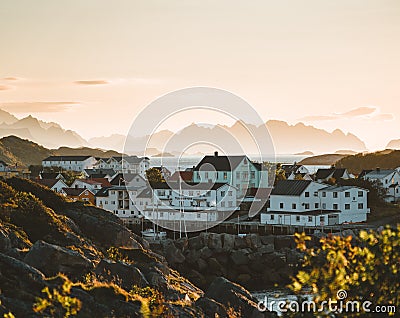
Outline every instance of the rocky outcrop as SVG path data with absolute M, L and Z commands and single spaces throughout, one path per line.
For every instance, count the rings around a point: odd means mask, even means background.
M 63 273 L 72 278 L 79 278 L 94 268 L 93 263 L 88 259 L 76 251 L 51 244 L 49 244 L 43 241 L 37 241 L 31 248 L 24 258 L 25 263 L 38 269 L 47 276 L 53 276 L 59 273 Z
M 216 277 L 223 276 L 252 290 L 264 289 L 275 284 L 284 285 L 288 283 L 293 272 L 293 265 L 297 265 L 302 256 L 296 251 L 294 238 L 290 236 L 261 236 L 252 234 L 241 237 L 229 234 L 201 233 L 199 236 L 181 239 L 174 242 L 170 240 L 163 241 L 159 253 L 165 256 L 169 264 L 185 275 L 200 287 L 206 288 L 213 282 Z

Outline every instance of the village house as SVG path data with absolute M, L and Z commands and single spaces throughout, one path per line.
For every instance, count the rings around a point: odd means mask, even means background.
M 346 168 L 340 168 L 330 167 L 332 168 L 324 169 L 318 169 L 315 175 L 315 181 L 318 182 L 325 182 L 332 181 L 336 182 L 341 179 L 345 180 L 350 179 L 354 177 L 348 172 Z
M 300 165 L 296 163 L 292 164 L 283 164 L 279 167 L 284 170 L 286 179 L 291 180 L 293 180 L 297 178 L 300 178 L 304 180 L 313 180 L 308 169 L 303 165 Z
M 145 178 L 139 174 L 135 173 L 118 173 L 110 180 L 110 184 L 114 186 L 132 186 L 138 188 L 142 187 L 142 188 L 147 186 L 147 182 Z
M 302 180 L 283 180 L 278 182 L 271 193 L 267 210 L 261 213 L 261 223 L 273 225 L 306 226 L 310 227 L 350 223 L 362 222 L 366 221 L 369 210 L 367 206 L 367 196 L 368 190 L 359 188 L 354 186 L 331 186 L 317 182 Z
M 60 192 L 61 195 L 63 195 L 69 199 L 74 202 L 78 201 L 89 202 L 92 204 L 95 204 L 95 196 L 93 192 L 88 189 L 82 188 L 62 188 Z
M 244 197 L 249 189 L 254 188 L 268 188 L 268 175 L 267 171 L 262 171 L 261 165 L 254 163 L 245 155 L 239 156 L 219 156 L 217 151 L 213 156 L 205 156 L 193 170 L 193 182 L 198 183 L 229 183 L 237 189 L 237 194 L 239 198 Z
M 79 178 L 75 179 L 71 186 L 71 188 L 77 188 L 77 189 L 81 188 L 90 190 L 91 192 L 95 194 L 104 187 L 108 187 L 112 185 L 111 184 L 108 180 L 109 179 L 104 178 L 78 179 Z
M 150 168 L 156 169 L 160 172 L 162 176 L 165 180 L 169 180 L 169 177 L 170 179 L 172 173 L 171 172 L 171 171 L 164 166 L 155 166 Z
M 374 170 L 365 170 L 360 173 L 359 177 L 365 180 L 369 180 L 371 182 L 376 182 L 378 186 L 379 186 L 386 190 L 385 202 L 397 203 L 400 199 L 400 189 L 399 191 L 400 183 L 400 173 L 395 169 L 382 169 L 378 168 Z
M 7 171 L 8 166 L 9 165 L 4 162 L 5 161 L 0 160 L 0 172 L 3 172 Z
M 92 168 L 96 162 L 95 158 L 91 156 L 51 156 L 46 158 L 42 162 L 42 166 L 47 168 L 56 167 L 62 168 L 64 170 L 82 172 L 86 169 Z
M 7 178 L 17 177 L 26 178 L 30 178 L 30 173 L 31 173 L 27 167 L 18 165 L 17 164 L 13 165 L 10 165 L 5 162 L 1 160 L 0 161 L 0 177 Z
M 40 184 L 49 188 L 55 192 L 60 192 L 63 188 L 67 188 L 69 186 L 61 179 L 36 179 L 35 182 Z
M 87 178 L 105 178 L 109 180 L 109 181 L 115 176 L 116 172 L 112 169 L 85 169 L 84 172 L 84 176 Z
M 145 172 L 149 167 L 149 157 L 125 156 L 115 156 L 110 158 L 99 158 L 97 162 L 93 168 L 100 169 L 112 169 L 117 172 L 126 173 L 132 173 L 139 174 L 145 178 Z
M 65 178 L 63 174 L 58 172 L 43 172 L 43 171 L 39 173 L 39 179 L 60 179 L 64 181 L 65 183 Z

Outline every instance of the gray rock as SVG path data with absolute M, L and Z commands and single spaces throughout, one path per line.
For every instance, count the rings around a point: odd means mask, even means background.
M 206 260 L 207 259 L 211 257 L 213 253 L 213 251 L 208 247 L 206 246 L 199 250 L 200 253 L 200 257 Z
M 222 235 L 223 247 L 222 247 L 224 251 L 230 251 L 234 249 L 235 245 L 235 235 L 227 234 L 226 233 Z
M 44 242 L 40 240 L 34 244 L 23 260 L 28 264 L 38 269 L 48 276 L 53 276 L 60 272 L 67 274 L 75 278 L 80 277 L 94 267 L 91 261 L 77 252 L 66 248 Z
M 217 250 L 222 249 L 222 244 L 221 235 L 219 234 L 213 233 L 209 233 L 208 236 L 208 247 L 211 249 Z
M 274 245 L 272 244 L 265 244 L 267 245 L 262 245 L 261 247 L 257 249 L 258 252 L 262 254 L 269 254 L 273 252 L 274 252 Z
M 249 263 L 248 253 L 244 250 L 235 250 L 237 251 L 233 251 L 230 256 L 231 259 L 235 265 L 245 265 Z
M 268 235 L 270 236 L 260 236 L 261 244 L 265 245 L 274 244 L 274 239 L 275 239 L 273 235 Z
M 146 279 L 142 273 L 138 268 L 133 265 L 118 261 L 118 262 L 106 259 L 102 259 L 96 267 L 95 272 L 98 275 L 110 281 L 116 281 L 120 282 L 120 286 L 128 291 L 131 290 L 134 285 L 141 287 L 147 286 L 149 284 Z

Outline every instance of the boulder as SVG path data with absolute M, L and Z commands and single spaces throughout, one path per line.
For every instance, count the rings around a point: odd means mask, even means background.
M 208 265 L 206 261 L 200 258 L 200 260 L 199 258 L 197 262 L 198 270 L 201 272 L 206 271 L 208 267 Z
M 223 245 L 222 247 L 224 251 L 230 251 L 234 249 L 235 245 L 235 235 L 227 234 L 226 233 L 222 235 L 222 239 Z
M 200 257 L 206 260 L 212 256 L 213 255 L 213 251 L 207 246 L 206 246 L 201 249 L 200 249 L 199 253 L 200 251 Z
M 287 236 L 283 235 L 281 236 L 275 236 L 274 245 L 276 250 L 282 249 L 285 248 L 295 248 L 296 246 L 296 244 L 293 236 Z
M 260 236 L 260 240 L 262 245 L 267 245 L 272 244 L 273 246 L 275 237 L 273 235 L 269 235 L 267 236 Z
M 167 262 L 172 265 L 181 264 L 185 262 L 185 257 L 180 250 L 176 247 L 172 241 L 167 241 L 169 242 L 164 245 L 164 252 Z
M 106 259 L 102 259 L 95 269 L 95 273 L 100 276 L 107 280 L 112 281 L 116 281 L 120 282 L 121 287 L 128 291 L 131 290 L 134 285 L 141 287 L 145 287 L 149 284 L 144 276 L 140 270 L 136 267 L 134 265 L 119 261 L 117 262 Z
M 247 245 L 246 241 L 244 237 L 235 236 L 234 247 L 236 249 L 246 248 L 247 246 Z
M 246 289 L 241 286 L 230 281 L 223 277 L 216 277 L 211 284 L 205 293 L 205 297 L 212 299 L 228 308 L 232 308 L 236 313 L 240 313 L 240 317 L 247 317 L 251 318 L 262 317 L 276 317 L 276 315 L 270 312 L 265 312 L 263 313 L 258 310 L 257 307 L 258 300 L 251 295 Z
M 258 252 L 262 254 L 269 254 L 274 252 L 274 244 L 265 244 L 267 245 L 262 245 L 261 247 L 257 249 Z
M 204 245 L 203 237 L 199 235 L 200 236 L 193 237 L 188 239 L 188 248 L 191 250 L 198 250 L 205 246 Z
M 60 272 L 67 274 L 72 277 L 76 278 L 80 277 L 92 269 L 93 269 L 93 265 L 91 261 L 77 252 L 66 248 L 44 242 L 40 240 L 34 244 L 26 255 L 24 261 L 28 264 L 38 269 L 47 276 L 53 276 Z
M 249 234 L 244 237 L 247 247 L 252 249 L 256 249 L 261 246 L 261 241 L 258 235 L 256 234 Z
M 0 252 L 4 252 L 8 251 L 12 247 L 10 238 L 9 238 L 8 234 L 4 229 L 0 229 Z
M 209 267 L 208 271 L 217 275 L 223 275 L 225 271 L 226 272 L 224 268 L 221 265 L 214 257 L 208 259 L 207 263 Z
M 196 302 L 195 304 L 202 309 L 206 317 L 226 317 L 226 310 L 225 306 L 218 302 L 213 299 L 211 299 L 207 297 L 200 297 Z
M 218 250 L 222 249 L 222 245 L 221 234 L 213 233 L 209 233 L 208 236 L 208 246 L 209 248 L 214 250 Z
M 245 250 L 236 250 L 231 253 L 230 257 L 232 261 L 235 265 L 245 265 L 249 263 L 248 252 Z

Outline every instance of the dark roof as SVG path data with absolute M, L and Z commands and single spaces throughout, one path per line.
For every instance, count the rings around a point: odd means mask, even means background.
M 343 177 L 347 170 L 346 168 L 336 168 L 333 174 L 333 178 L 337 180 L 341 178 L 343 178 Z
M 64 176 L 59 172 L 40 172 L 40 175 L 41 179 L 56 179 L 60 174 L 64 179 Z
M 298 212 L 292 211 L 272 211 L 262 212 L 265 214 L 273 214 L 292 215 L 304 216 L 311 215 L 317 216 L 322 215 L 333 214 L 337 214 L 339 213 L 338 210 L 311 210 L 307 211 Z
M 118 173 L 113 177 L 111 181 L 110 180 L 111 185 L 118 185 L 126 183 L 130 183 L 135 177 L 139 177 L 143 179 L 139 174 L 133 173 Z
M 59 181 L 63 181 L 59 179 L 36 179 L 35 182 L 36 182 L 47 187 L 51 188 Z
M 7 166 L 9 165 L 2 160 L 0 160 L 0 164 L 5 165 L 3 166 Z
M 46 158 L 42 161 L 83 161 L 91 157 L 92 156 L 50 156 Z
M 216 155 L 212 156 L 205 156 L 194 169 L 195 171 L 199 171 L 203 165 L 203 169 L 208 169 L 208 166 L 210 165 L 214 167 L 216 171 L 231 171 L 235 169 L 240 163 L 243 159 L 247 158 L 247 157 L 243 155 L 237 156 L 223 156 Z M 210 166 L 209 170 L 213 170 Z M 247 159 L 249 162 L 251 161 Z
M 111 187 L 103 187 L 105 188 L 101 188 L 95 195 L 97 197 L 106 197 L 108 196 L 108 192 L 110 188 Z
M 180 189 L 180 188 L 184 190 L 215 190 L 225 185 L 230 185 L 226 183 L 203 183 L 185 182 L 181 182 L 181 185 L 179 185 L 179 182 L 159 182 L 157 183 L 151 183 L 150 185 L 152 189 L 172 189 L 176 191 Z
M 305 190 L 309 185 L 312 181 L 308 180 L 282 180 L 277 182 L 276 186 L 272 189 L 271 195 L 280 195 L 297 196 L 304 192 Z
M 316 180 L 322 179 L 326 179 L 327 178 L 334 172 L 335 168 L 329 168 L 327 169 L 318 169 L 315 176 Z
M 373 171 L 372 169 L 368 170 L 362 170 L 360 174 L 359 173 L 358 178 L 362 178 L 369 173 Z
M 83 192 L 87 190 L 87 191 L 91 192 L 91 191 L 85 188 L 65 188 L 61 189 L 67 194 L 65 195 L 72 196 L 78 196 L 82 194 Z
M 145 189 L 137 195 L 137 198 L 151 198 L 152 196 L 152 190 L 151 188 L 147 188 Z
M 291 175 L 292 171 L 294 173 L 298 172 L 297 171 L 301 166 L 302 165 L 294 164 L 282 164 L 281 167 L 285 172 L 285 173 L 287 176 Z

